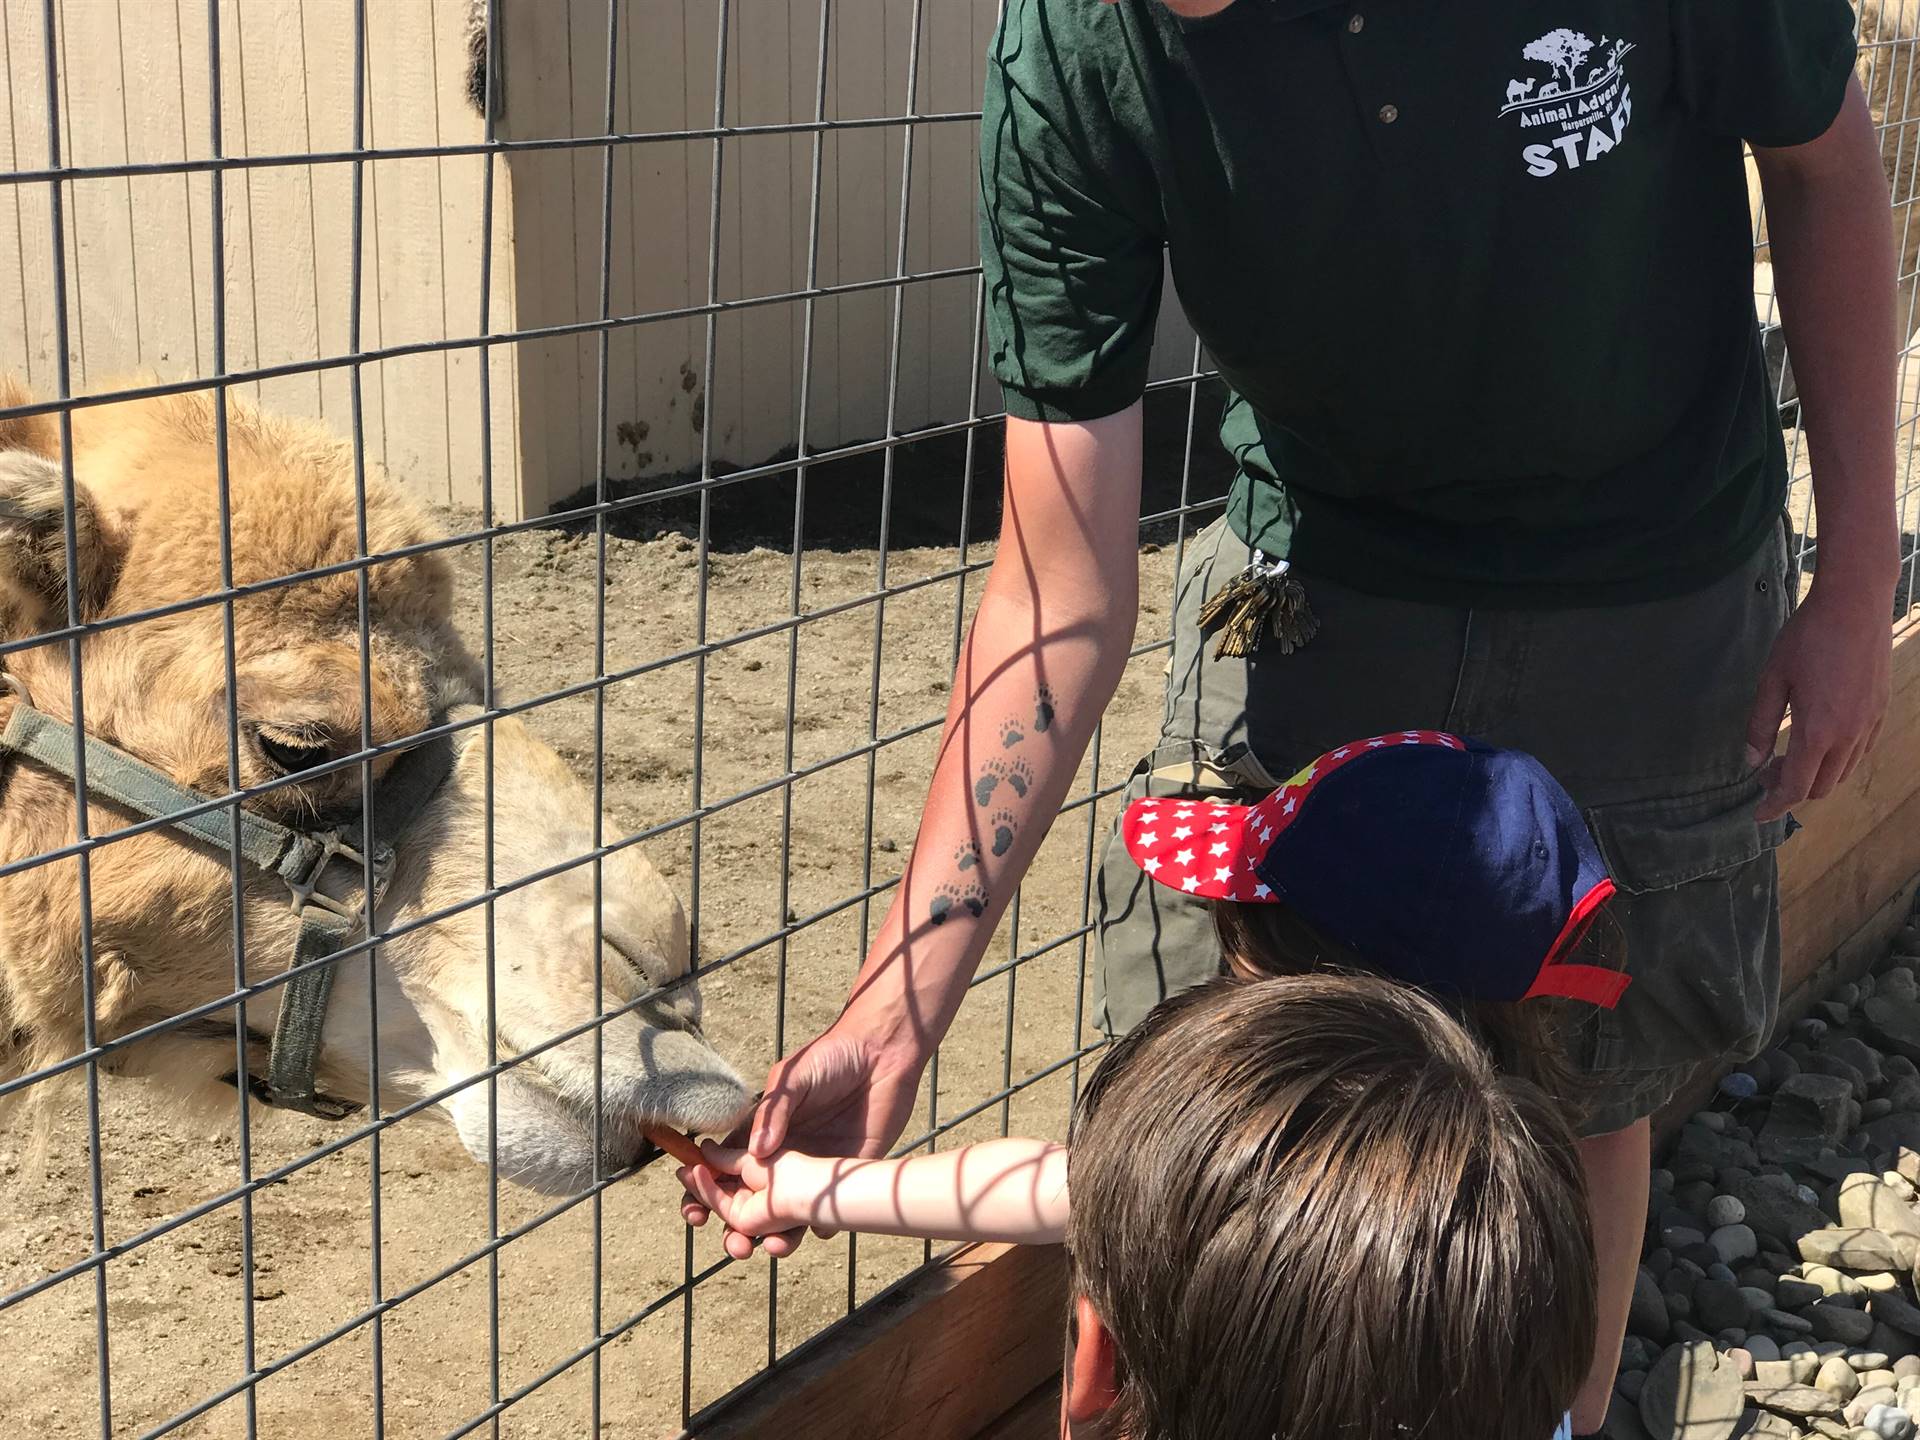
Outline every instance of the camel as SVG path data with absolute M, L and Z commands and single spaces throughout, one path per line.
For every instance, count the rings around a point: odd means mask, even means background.
M 1507 90 L 1507 102 L 1510 107 L 1525 100 L 1533 89 L 1537 82 L 1537 77 L 1531 77 L 1523 81 L 1517 80 L 1510 81 Z
M 602 1169 L 650 1156 L 645 1125 L 724 1133 L 748 1105 L 740 1076 L 703 1038 L 683 907 L 636 846 L 603 857 L 597 953 L 593 866 L 584 863 L 500 895 L 494 903 L 495 1059 L 531 1054 L 498 1074 L 495 1125 L 484 1080 L 458 1089 L 439 1104 L 476 1160 L 497 1149 L 501 1175 L 550 1194 L 580 1188 L 595 1169 L 595 979 L 610 1017 L 601 1028 Z M 0 419 L 0 642 L 49 640 L 0 654 L 0 716 L 71 721 L 68 580 L 84 622 L 159 610 L 221 589 L 214 399 L 200 392 L 93 405 L 71 412 L 76 573 L 67 575 L 60 429 L 51 414 Z M 416 923 L 485 891 L 487 748 L 480 725 L 435 743 L 450 767 L 399 836 L 374 919 L 383 940 L 335 962 L 311 1071 L 315 1089 L 347 1108 L 377 1088 L 383 1110 L 436 1094 L 489 1067 L 486 907 Z M 231 855 L 173 828 L 151 828 L 92 848 L 88 861 L 97 1042 L 112 1042 L 234 993 Z M 241 786 L 264 785 L 361 750 L 363 685 L 357 577 L 352 569 L 235 599 L 232 631 Z M 230 793 L 227 676 L 221 606 L 179 609 L 80 639 L 84 731 L 174 783 L 213 798 Z M 358 555 L 352 450 L 317 426 L 269 416 L 233 397 L 227 405 L 233 579 L 237 588 L 351 561 Z M 372 565 L 367 571 L 369 733 L 376 747 L 479 714 L 481 674 L 450 624 L 451 569 L 431 548 Z M 80 864 L 71 854 L 0 877 L 0 1083 L 29 1075 L 84 1049 Z M 517 718 L 493 721 L 493 882 L 500 887 L 593 850 L 594 806 L 564 762 Z M 182 1111 L 244 1082 L 259 1095 L 273 1058 L 283 983 L 246 1000 L 247 1074 L 240 1075 L 232 1004 L 111 1049 L 102 1072 L 147 1078 Z M 71 847 L 76 835 L 75 782 L 29 756 L 0 754 L 0 868 Z M 248 797 L 247 811 L 306 832 L 333 822 L 359 843 L 360 766 L 357 762 Z M 289 970 L 301 930 L 283 880 L 243 866 L 244 973 L 250 984 Z M 427 515 L 388 477 L 365 474 L 367 553 L 378 555 L 436 539 Z M 139 823 L 135 811 L 107 801 L 89 779 L 88 834 L 101 837 Z M 351 916 L 362 903 L 360 866 L 333 864 L 321 886 Z M 376 817 L 383 791 L 425 744 L 374 761 Z M 0 378 L 0 408 L 31 403 L 22 385 Z M 377 1075 L 369 1037 L 377 1011 Z

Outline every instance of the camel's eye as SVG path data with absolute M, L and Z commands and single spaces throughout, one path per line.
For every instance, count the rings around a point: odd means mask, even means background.
M 331 748 L 324 737 L 311 731 L 276 727 L 272 729 L 262 727 L 255 730 L 255 742 L 260 752 L 270 765 L 283 774 L 293 774 L 323 763 L 329 758 Z

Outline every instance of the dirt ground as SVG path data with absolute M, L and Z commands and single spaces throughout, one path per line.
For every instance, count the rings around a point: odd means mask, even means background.
M 609 1434 L 660 1435 L 788 1349 L 909 1270 L 923 1255 L 918 1242 L 863 1240 L 853 1257 L 847 1239 L 811 1243 L 780 1269 L 770 1342 L 768 1265 L 731 1266 L 625 1331 L 600 1357 L 600 1422 Z M 797 931 L 782 958 L 776 943 L 783 801 L 777 792 L 711 816 L 700 833 L 698 924 L 705 958 L 747 951 L 704 986 L 715 1041 L 750 1076 L 775 1057 L 781 1011 L 789 1044 L 829 1021 L 862 954 L 860 905 Z M 671 1177 L 659 1166 L 543 1224 L 499 1250 L 499 1387 L 510 1394 L 590 1340 L 595 1248 L 599 1248 L 603 1322 L 613 1327 L 669 1296 L 689 1272 Z M 114 1434 L 140 1434 L 236 1380 L 244 1371 L 240 1215 L 231 1204 L 116 1259 L 106 1268 Z M 948 579 L 887 601 L 877 693 L 871 667 L 876 608 L 868 604 L 801 626 L 794 705 L 794 767 L 804 769 L 865 744 L 874 700 L 882 737 L 943 715 L 960 587 Z M 256 1357 L 268 1364 L 347 1320 L 372 1300 L 372 1158 L 364 1142 L 261 1193 L 254 1202 Z M 872 847 L 867 849 L 867 757 L 834 764 L 793 787 L 790 914 L 804 919 L 858 893 L 867 863 L 876 881 L 896 874 L 908 850 L 935 738 L 930 730 L 882 748 L 873 759 Z M 482 1259 L 391 1310 L 380 1334 L 385 1434 L 446 1435 L 490 1403 L 489 1265 Z M 594 538 L 543 530 L 495 542 L 496 671 L 505 697 L 528 697 L 593 675 Z M 1084 948 L 1071 942 L 979 986 L 956 1025 L 939 1062 L 939 1112 L 951 1115 L 1073 1052 L 1088 1027 L 1076 1024 Z M 487 1239 L 488 1180 L 432 1114 L 387 1131 L 379 1153 L 380 1281 L 389 1297 L 449 1266 Z M 106 1080 L 101 1098 L 107 1235 L 118 1241 L 233 1186 L 242 1172 L 232 1116 L 198 1124 L 169 1116 L 140 1085 Z M 94 1288 L 85 1276 L 0 1315 L 0 1411 L 7 1436 L 98 1434 Z M 615 685 L 606 694 L 607 805 L 624 832 L 689 812 L 696 670 L 689 661 Z M 88 1254 L 90 1230 L 84 1111 L 65 1114 L 45 1168 L 31 1166 L 21 1135 L 0 1138 L 0 1294 Z M 706 663 L 704 799 L 712 803 L 784 773 L 789 640 L 784 632 L 724 650 Z M 656 539 L 610 539 L 606 587 L 609 672 L 673 654 L 695 643 L 696 549 L 672 532 Z M 258 1386 L 258 1434 L 352 1436 L 375 1434 L 372 1328 L 364 1326 Z M 1089 826 L 1084 808 L 1062 819 L 1034 871 L 1018 911 L 1019 946 L 1028 951 L 1081 925 Z M 721 639 L 788 612 L 789 554 L 739 547 L 711 557 L 706 633 Z M 593 1365 L 583 1361 L 505 1412 L 503 1434 L 573 1436 L 592 1431 Z M 1137 660 L 1111 713 L 1101 780 L 1122 779 L 1158 726 L 1160 654 Z M 1074 1076 L 1069 1068 L 981 1114 L 958 1134 L 1062 1131 Z M 805 554 L 800 609 L 813 612 L 874 591 L 874 550 L 820 550 Z M 587 698 L 540 707 L 529 720 L 585 776 L 593 769 L 593 703 Z M 281 1164 L 329 1138 L 323 1123 L 270 1115 L 254 1124 L 255 1172 Z M 1141 641 L 1165 634 L 1173 555 L 1155 546 L 1145 556 Z M 649 853 L 685 898 L 693 895 L 693 832 L 686 826 L 652 842 Z M 887 581 L 906 584 L 954 565 L 953 545 L 893 551 Z M 481 558 L 477 547 L 461 550 L 463 629 L 478 642 Z M 245 1401 L 231 1400 L 175 1433 L 245 1435 Z M 532 1222 L 551 1202 L 501 1187 L 500 1229 Z M 705 1234 L 690 1251 L 697 1271 L 721 1258 Z M 1012 954 L 1003 933 L 987 965 Z M 692 1356 L 683 1394 L 682 1343 Z

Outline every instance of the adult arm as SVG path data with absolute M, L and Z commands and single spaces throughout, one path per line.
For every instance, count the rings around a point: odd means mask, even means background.
M 1064 1236 L 1067 1214 L 1067 1150 L 1059 1144 L 1030 1139 L 1009 1138 L 898 1160 L 823 1157 L 787 1150 L 763 1161 L 742 1150 L 703 1146 L 707 1164 L 680 1170 L 680 1179 L 701 1204 L 693 1218 L 702 1222 L 708 1209 L 740 1236 L 769 1236 L 796 1226 L 935 1239 L 1036 1244 L 1058 1243 Z
M 1761 680 L 1749 727 L 1749 760 L 1757 766 L 1772 755 L 1782 720 L 1790 707 L 1794 723 L 1787 753 L 1769 765 L 1760 818 L 1777 818 L 1803 799 L 1824 797 L 1845 780 L 1876 739 L 1890 695 L 1891 605 L 1899 562 L 1894 486 L 1895 257 L 1887 185 L 1870 114 L 1858 82 L 1850 82 L 1838 116 L 1820 139 L 1787 148 L 1754 147 L 1767 213 L 1776 282 L 1808 439 L 1819 524 L 1818 565 L 1808 597 L 1779 637 Z
M 1137 621 L 1141 406 L 1139 401 L 1104 419 L 1053 423 L 1008 419 L 1003 527 L 999 546 L 956 668 L 947 718 L 912 855 L 844 1009 L 828 1030 L 773 1066 L 750 1131 L 749 1149 L 763 1158 L 786 1146 L 824 1155 L 881 1156 L 903 1130 L 928 1059 L 952 1022 L 987 943 L 1073 781 L 1095 727 L 1123 672 Z M 772 1253 L 788 1254 L 797 1236 L 770 1239 Z M 738 1235 L 728 1238 L 729 1253 L 744 1254 L 751 1246 Z

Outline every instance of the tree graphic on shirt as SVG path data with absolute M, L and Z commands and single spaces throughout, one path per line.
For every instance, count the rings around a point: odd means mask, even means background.
M 1530 43 L 1523 51 L 1523 58 L 1546 64 L 1564 78 L 1564 89 L 1570 91 L 1578 88 L 1577 70 L 1594 48 L 1594 42 L 1580 32 L 1559 28 Z

